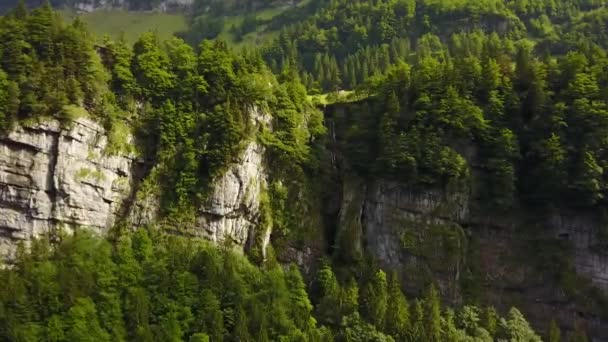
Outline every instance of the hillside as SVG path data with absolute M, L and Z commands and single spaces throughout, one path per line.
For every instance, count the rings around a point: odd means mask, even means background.
M 145 15 L 158 20 L 176 13 L 125 11 L 124 3 L 100 8 L 67 22 L 48 4 L 29 9 L 22 4 L 0 18 L 0 253 L 10 267 L 0 269 L 0 340 L 19 341 L 427 341 L 583 341 L 608 339 L 608 154 L 608 37 L 603 29 L 608 21 L 605 2 L 546 1 L 390 0 L 369 1 L 317 0 L 298 2 L 200 0 L 185 10 L 187 29 L 174 38 L 168 25 L 155 34 L 138 21 Z M 114 29 L 118 26 L 132 31 L 123 40 Z
M 65 9 L 60 12 L 65 21 L 71 22 L 77 17 L 86 24 L 88 29 L 99 37 L 107 35 L 113 39 L 118 39 L 122 38 L 131 43 L 135 42 L 141 35 L 147 32 L 152 31 L 157 33 L 161 39 L 165 40 L 180 32 L 186 31 L 188 28 L 187 18 L 181 14 L 154 12 L 148 12 L 126 11 L 117 9 L 109 10 L 99 10 L 88 13 L 79 13 L 70 9 Z

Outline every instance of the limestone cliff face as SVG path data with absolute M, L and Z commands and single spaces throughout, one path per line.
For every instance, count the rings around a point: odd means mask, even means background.
M 137 164 L 133 156 L 125 155 L 104 155 L 107 139 L 102 127 L 88 119 L 77 119 L 70 128 L 62 128 L 57 120 L 18 128 L 0 140 L 0 254 L 9 255 L 14 249 L 16 241 L 25 240 L 59 228 L 73 229 L 83 226 L 102 232 L 111 226 L 131 193 L 133 169 Z
M 550 218 L 548 222 L 553 231 L 554 236 L 571 242 L 574 252 L 574 261 L 577 271 L 590 277 L 594 284 L 608 293 L 608 251 L 602 252 L 598 250 L 598 234 L 601 229 L 601 224 L 588 215 L 574 215 L 566 213 L 554 213 Z
M 258 143 L 254 141 L 249 143 L 244 152 L 221 178 L 215 180 L 211 194 L 199 210 L 197 222 L 197 229 L 203 237 L 215 242 L 219 242 L 229 239 L 239 245 L 244 246 L 249 240 L 253 239 L 260 219 L 260 193 L 266 185 L 266 172 L 263 163 L 264 148 Z M 269 237 L 263 237 L 266 244 Z
M 516 214 L 506 217 L 485 217 L 469 212 L 469 197 L 462 193 L 448 193 L 436 190 L 416 191 L 395 182 L 377 181 L 368 189 L 363 189 L 367 194 L 364 205 L 363 227 L 368 247 L 379 259 L 393 265 L 399 264 L 400 260 L 397 251 L 405 249 L 395 245 L 395 240 L 407 230 L 412 226 L 426 225 L 430 222 L 441 224 L 466 227 L 473 233 L 477 228 L 488 231 L 488 229 L 501 230 L 505 233 L 512 233 L 515 226 L 521 226 L 525 224 Z M 572 246 L 576 270 L 581 274 L 586 275 L 598 287 L 608 291 L 608 255 L 595 251 L 593 247 L 598 243 L 598 233 L 601 224 L 591 216 L 582 214 L 554 212 L 543 219 L 541 223 L 547 232 L 546 238 L 567 241 Z
M 446 194 L 440 191 L 415 191 L 397 183 L 378 181 L 369 184 L 365 190 L 366 196 L 363 206 L 362 226 L 364 230 L 365 243 L 370 253 L 391 268 L 401 269 L 410 274 L 409 284 L 417 289 L 434 277 L 439 279 L 443 294 L 453 300 L 457 300 L 458 292 L 456 288 L 460 274 L 460 269 L 465 257 L 466 241 L 461 224 L 468 214 L 467 196 L 462 194 Z M 429 259 L 429 254 L 434 257 Z
M 573 267 L 567 273 L 577 273 L 580 283 L 570 284 L 576 292 L 591 284 L 607 293 L 608 255 L 599 252 L 594 247 L 598 242 L 597 233 L 602 225 L 590 215 L 557 212 L 538 219 L 532 224 L 518 212 L 503 217 L 470 211 L 470 197 L 467 193 L 436 190 L 418 191 L 400 183 L 378 180 L 368 182 L 344 180 L 343 205 L 341 210 L 338 236 L 351 229 L 349 236 L 361 238 L 361 242 L 354 242 L 352 249 L 356 250 L 361 245 L 387 269 L 399 272 L 410 293 L 417 294 L 431 281 L 437 282 L 444 298 L 453 303 L 460 303 L 466 293 L 472 291 L 466 281 L 473 277 L 473 283 L 481 288 L 481 300 L 505 308 L 512 305 L 522 308 L 539 329 L 544 329 L 550 318 L 555 318 L 564 327 L 572 329 L 579 324 L 584 324 L 595 338 L 608 338 L 608 323 L 602 319 L 596 304 L 588 305 L 576 299 L 577 295 L 564 288 L 564 280 L 556 276 L 562 267 Z M 344 211 L 359 212 L 357 223 L 342 219 Z M 548 246 L 557 250 L 542 250 Z
M 128 218 L 136 226 L 155 222 L 158 217 L 159 205 L 158 194 L 145 194 L 136 198 L 135 192 L 139 189 L 143 176 L 144 164 L 132 155 L 121 154 L 107 155 L 107 136 L 102 126 L 88 119 L 78 119 L 67 129 L 55 121 L 20 127 L 0 139 L 0 255 L 10 257 L 19 241 L 27 241 L 34 237 L 61 229 L 69 231 L 86 227 L 103 235 L 119 218 Z M 240 156 L 235 156 L 226 172 L 213 183 L 209 196 L 199 210 L 196 227 L 192 230 L 196 235 L 220 243 L 226 239 L 244 247 L 256 238 L 255 234 L 264 234 L 261 240 L 265 246 L 269 240 L 269 231 L 258 232 L 257 228 L 260 216 L 260 192 L 266 183 L 266 171 L 263 160 L 264 149 L 257 141 L 251 141 Z M 252 116 L 258 124 L 267 124 L 267 118 L 253 109 Z
M 198 210 L 195 227 L 188 230 L 188 234 L 204 238 L 217 243 L 221 243 L 227 240 L 246 249 L 256 238 L 256 234 L 265 234 L 262 238 L 262 252 L 270 239 L 270 231 L 260 231 L 258 228 L 260 220 L 260 193 L 266 187 L 268 175 L 264 160 L 265 149 L 259 142 L 253 140 L 248 142 L 241 154 L 237 156 L 233 156 L 227 169 L 221 176 L 214 180 L 206 199 Z M 159 198 L 157 189 L 153 190 L 147 193 L 140 192 L 129 211 L 129 218 L 134 227 L 153 223 L 159 218 Z M 269 127 L 271 117 L 254 107 L 249 109 L 249 115 L 253 126 L 258 128 L 262 126 Z M 163 181 L 156 179 L 154 183 Z

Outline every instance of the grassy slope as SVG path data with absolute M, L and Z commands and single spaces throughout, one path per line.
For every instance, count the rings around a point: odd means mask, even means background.
M 157 31 L 161 39 L 167 39 L 176 32 L 188 30 L 187 19 L 185 15 L 149 12 L 133 12 L 120 10 L 98 11 L 90 13 L 79 14 L 72 10 L 65 9 L 60 11 L 65 20 L 70 21 L 79 16 L 87 24 L 92 32 L 100 36 L 107 34 L 112 38 L 118 38 L 123 33 L 128 42 L 134 42 L 138 36 L 147 31 Z M 244 19 L 244 15 L 225 16 L 225 22 L 224 29 L 218 37 L 238 47 L 253 45 L 260 45 L 271 40 L 277 36 L 278 32 L 266 31 L 266 25 L 259 25 L 256 32 L 251 32 L 243 36 L 242 40 L 236 41 L 235 37 L 230 31 L 233 26 L 238 27 Z M 275 7 L 261 10 L 256 12 L 257 19 L 268 21 L 285 11 L 289 7 Z M 305 6 L 311 0 L 305 0 L 298 2 L 297 7 Z
M 90 13 L 80 14 L 80 18 L 87 23 L 91 31 L 100 36 L 106 34 L 113 38 L 118 38 L 123 32 L 128 42 L 134 42 L 138 36 L 147 31 L 156 31 L 162 40 L 168 38 L 173 34 L 179 31 L 183 31 L 187 29 L 187 23 L 186 18 L 182 15 L 159 13 L 137 12 L 130 12 L 118 10 L 113 10 L 109 11 L 97 11 Z M 61 11 L 63 18 L 69 21 L 73 20 L 78 15 L 74 11 L 66 10 Z
M 266 31 L 266 25 L 258 25 L 256 32 L 251 32 L 243 36 L 242 41 L 236 41 L 234 35 L 230 33 L 230 30 L 233 25 L 237 27 L 242 23 L 244 16 L 238 16 L 225 16 L 225 22 L 224 29 L 220 34 L 218 38 L 231 42 L 234 46 L 239 47 L 250 45 L 260 45 L 273 39 L 278 36 L 278 32 L 272 31 Z M 256 12 L 256 16 L 259 20 L 268 21 L 287 10 L 290 7 L 275 7 L 261 10 Z M 302 7 L 309 3 L 311 0 L 302 0 L 295 6 Z

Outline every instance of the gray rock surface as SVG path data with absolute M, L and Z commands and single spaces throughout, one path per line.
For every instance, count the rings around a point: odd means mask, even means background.
M 243 248 L 247 248 L 250 243 L 255 240 L 255 234 L 263 234 L 262 241 L 262 252 L 265 253 L 265 248 L 270 239 L 270 230 L 261 231 L 257 228 L 260 218 L 260 193 L 267 184 L 267 174 L 264 159 L 264 147 L 253 139 L 246 146 L 240 155 L 235 156 L 225 172 L 213 182 L 207 198 L 198 211 L 194 229 L 187 232 L 217 243 L 222 243 L 227 240 Z M 150 191 L 138 193 L 137 199 L 130 209 L 129 218 L 131 223 L 136 226 L 154 223 L 158 217 L 160 201 L 158 195 L 157 184 L 152 184 Z M 251 122 L 257 127 L 270 127 L 270 116 L 255 107 L 251 107 L 249 111 Z
M 549 219 L 549 224 L 557 238 L 569 240 L 574 248 L 574 261 L 577 271 L 590 277 L 594 284 L 601 288 L 608 293 L 608 251 L 600 252 L 597 247 L 598 243 L 598 232 L 602 230 L 601 223 L 587 216 L 577 215 L 571 215 L 563 213 L 556 213 Z
M 112 225 L 124 202 L 129 196 L 133 180 L 131 175 L 135 157 L 127 155 L 106 155 L 107 138 L 102 127 L 92 121 L 85 119 L 77 119 L 70 128 L 61 128 L 59 122 L 53 121 L 18 128 L 0 140 L 0 254 L 10 255 L 14 249 L 15 241 L 26 240 L 61 227 L 70 230 L 83 226 L 102 232 Z
M 461 303 L 462 296 L 463 265 L 478 265 L 478 273 L 474 281 L 481 286 L 488 301 L 504 310 L 513 304 L 523 309 L 538 329 L 546 329 L 547 317 L 556 318 L 562 326 L 573 329 L 579 324 L 586 326 L 595 338 L 608 338 L 608 326 L 595 311 L 565 293 L 561 283 L 554 278 L 555 266 L 547 265 L 548 260 L 543 251 L 533 249 L 543 243 L 556 247 L 555 240 L 564 240 L 566 248 L 555 257 L 572 264 L 584 283 L 591 283 L 608 295 L 608 253 L 599 246 L 598 232 L 603 228 L 600 220 L 590 213 L 575 213 L 557 212 L 538 219 L 535 226 L 529 226 L 517 211 L 509 215 L 481 217 L 469 210 L 469 197 L 464 194 L 443 192 L 438 190 L 416 191 L 409 187 L 392 182 L 377 180 L 361 186 L 359 192 L 366 194 L 361 202 L 362 209 L 361 224 L 365 248 L 383 267 L 400 273 L 409 292 L 418 296 L 431 280 L 438 286 L 444 298 L 453 303 Z M 479 244 L 472 246 L 474 260 L 469 254 L 462 253 L 473 240 Z M 538 267 L 540 260 L 544 262 L 543 267 L 554 267 L 547 273 Z M 524 234 L 529 229 L 533 235 Z M 341 225 L 340 230 L 349 228 Z
M 131 205 L 132 193 L 140 181 L 136 168 L 141 167 L 132 155 L 106 155 L 107 137 L 102 127 L 89 119 L 77 119 L 70 128 L 62 128 L 57 120 L 18 128 L 0 140 L 0 255 L 9 256 L 14 252 L 16 243 L 62 228 L 69 232 L 80 227 L 86 227 L 102 234 L 110 228 L 119 216 L 127 215 L 135 226 L 154 222 L 158 216 L 159 200 L 157 194 L 143 194 Z M 227 171 L 214 182 L 209 196 L 198 212 L 195 234 L 218 243 L 229 240 L 243 247 L 257 234 L 264 234 L 262 238 L 263 247 L 269 243 L 270 230 L 257 232 L 260 215 L 260 192 L 266 185 L 266 173 L 263 159 L 264 149 L 257 141 L 251 141 L 240 156 L 236 156 Z M 251 113 L 256 125 L 269 125 L 268 117 L 253 107 Z
M 203 237 L 215 242 L 219 242 L 229 239 L 239 245 L 244 246 L 247 242 L 250 234 L 256 230 L 260 216 L 260 193 L 266 185 L 266 172 L 263 163 L 264 148 L 258 143 L 254 141 L 249 143 L 244 152 L 232 166 L 218 179 L 214 183 L 209 197 L 200 209 L 197 219 L 197 229 Z M 267 242 L 268 238 L 263 239 Z

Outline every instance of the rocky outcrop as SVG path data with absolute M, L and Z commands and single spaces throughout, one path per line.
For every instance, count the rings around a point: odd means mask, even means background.
M 480 301 L 504 307 L 515 305 L 524 309 L 534 323 L 544 324 L 548 317 L 558 319 L 562 326 L 573 328 L 579 321 L 586 325 L 594 336 L 608 338 L 608 326 L 598 313 L 593 298 L 582 292 L 591 283 L 608 293 L 608 255 L 602 253 L 597 235 L 602 229 L 602 221 L 589 214 L 557 212 L 538 217 L 531 224 L 522 210 L 501 216 L 484 214 L 470 208 L 472 200 L 467 192 L 413 188 L 396 182 L 360 179 L 356 176 L 341 174 L 336 180 L 339 196 L 329 196 L 327 205 L 336 207 L 324 213 L 325 227 L 339 226 L 333 241 L 328 242 L 340 257 L 358 260 L 366 253 L 372 255 L 383 267 L 400 272 L 409 293 L 417 294 L 431 282 L 436 282 L 447 301 L 458 304 L 476 292 L 470 285 L 482 287 Z M 7 256 L 14 252 L 17 241 L 27 241 L 33 237 L 60 229 L 71 231 L 85 226 L 103 234 L 121 217 L 128 217 L 135 227 L 158 220 L 159 193 L 143 191 L 142 176 L 144 164 L 128 153 L 107 154 L 108 140 L 105 130 L 93 121 L 81 117 L 65 128 L 55 121 L 22 126 L 0 138 L 0 254 Z M 212 185 L 196 216 L 196 221 L 189 233 L 220 243 L 228 240 L 245 249 L 254 245 L 264 251 L 270 240 L 271 227 L 260 227 L 263 205 L 263 189 L 267 187 L 268 175 L 263 145 L 252 139 Z M 304 241 L 298 245 L 285 242 L 282 261 L 295 262 L 310 274 L 312 263 L 323 253 L 322 247 Z M 270 127 L 269 117 L 253 107 L 249 113 L 254 125 Z M 562 267 L 576 272 L 576 279 L 563 278 Z M 322 226 L 311 218 L 311 226 Z M 323 212 L 322 207 L 310 211 Z M 136 189 L 141 195 L 135 198 Z
M 106 154 L 108 140 L 103 128 L 93 121 L 81 118 L 74 121 L 70 127 L 62 127 L 58 120 L 19 127 L 0 139 L 0 255 L 9 256 L 14 252 L 17 241 L 27 241 L 34 237 L 62 228 L 69 232 L 84 226 L 102 234 L 113 225 L 119 217 L 127 217 L 135 227 L 156 222 L 159 216 L 159 196 L 157 191 L 145 192 L 143 179 L 144 165 L 131 154 Z M 225 173 L 213 182 L 209 194 L 199 209 L 195 226 L 188 232 L 218 243 L 229 240 L 244 248 L 255 241 L 261 242 L 263 252 L 270 239 L 270 229 L 258 229 L 260 217 L 260 194 L 266 186 L 267 173 L 264 164 L 264 147 L 253 139 L 239 156 L 235 156 Z M 254 125 L 269 127 L 269 117 L 253 107 L 250 112 Z
M 16 241 L 25 240 L 60 228 L 71 230 L 81 227 L 87 227 L 102 232 L 111 227 L 129 197 L 133 183 L 133 169 L 137 164 L 133 156 L 124 154 L 109 155 L 105 153 L 108 142 L 104 129 L 91 120 L 78 119 L 68 128 L 62 128 L 59 122 L 53 121 L 20 127 L 0 139 L 0 255 L 10 255 L 14 249 Z
M 509 233 L 527 224 L 519 214 L 515 213 L 507 217 L 494 216 L 491 218 L 483 217 L 469 211 L 470 204 L 468 196 L 463 193 L 448 193 L 437 190 L 416 191 L 395 182 L 377 181 L 368 189 L 364 205 L 365 211 L 363 222 L 368 247 L 379 259 L 391 264 L 397 264 L 395 250 L 401 250 L 402 246 L 397 246 L 394 241 L 414 222 L 419 225 L 423 222 L 466 227 L 472 231 L 494 229 Z M 598 233 L 601 229 L 601 223 L 590 215 L 556 212 L 534 224 L 541 226 L 545 239 L 563 240 L 570 243 L 575 257 L 574 262 L 577 272 L 588 277 L 597 286 L 608 292 L 608 254 L 604 254 L 592 248 L 598 244 Z
M 229 239 L 238 245 L 244 246 L 253 236 L 257 230 L 260 217 L 260 193 L 266 186 L 266 172 L 263 163 L 264 148 L 258 142 L 254 141 L 249 143 L 244 152 L 214 184 L 209 196 L 199 210 L 197 220 L 197 230 L 201 236 L 215 242 L 221 242 Z M 269 237 L 266 236 L 263 239 L 267 245 Z
M 195 225 L 182 233 L 204 238 L 217 243 L 229 241 L 245 249 L 251 246 L 256 240 L 261 242 L 262 254 L 270 240 L 270 229 L 259 229 L 261 200 L 260 194 L 267 185 L 267 172 L 264 160 L 265 149 L 258 141 L 253 140 L 248 142 L 240 155 L 234 156 L 227 168 L 220 177 L 214 180 L 205 199 L 197 212 Z M 129 212 L 129 220 L 135 226 L 140 226 L 157 222 L 159 215 L 160 200 L 159 195 L 158 182 L 163 181 L 151 176 L 152 182 L 139 192 Z M 248 112 L 252 125 L 258 128 L 270 126 L 270 116 L 255 107 L 251 107 Z
M 554 236 L 558 238 L 569 242 L 573 248 L 574 264 L 579 273 L 587 275 L 594 284 L 608 293 L 608 250 L 602 250 L 601 245 L 598 238 L 601 231 L 605 231 L 604 226 L 607 224 L 602 222 L 590 215 L 580 215 L 564 213 L 553 213 L 548 221 Z

